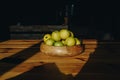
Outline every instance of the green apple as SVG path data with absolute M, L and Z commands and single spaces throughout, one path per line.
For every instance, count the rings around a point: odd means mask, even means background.
M 56 41 L 54 44 L 54 46 L 63 46 L 64 44 L 60 41 Z
M 45 42 L 52 37 L 51 36 L 50 34 L 45 34 L 43 38 L 44 43 Z
M 75 45 L 75 41 L 74 37 L 68 37 L 65 41 L 66 45 L 69 46 L 74 46 Z
M 81 41 L 77 38 L 75 38 L 76 45 L 80 45 L 81 43 Z
M 70 34 L 69 30 L 65 29 L 61 29 L 60 31 L 60 35 L 61 39 L 67 39 L 70 35 Z
M 45 43 L 46 45 L 53 46 L 53 45 L 55 41 L 54 40 L 50 38 L 51 39 L 46 40 Z
M 68 31 L 70 32 L 70 37 L 74 37 L 74 35 L 72 31 Z
M 65 40 L 62 40 L 62 42 L 65 46 L 66 45 Z
M 61 39 L 60 36 L 60 32 L 56 30 L 57 31 L 53 31 L 51 35 L 53 40 L 58 41 L 62 40 Z

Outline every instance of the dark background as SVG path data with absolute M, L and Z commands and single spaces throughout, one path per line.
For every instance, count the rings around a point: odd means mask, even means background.
M 119 36 L 120 32 L 119 33 L 120 20 L 120 16 L 118 16 L 115 14 L 119 12 L 119 4 L 118 6 L 117 2 L 109 1 L 92 1 L 68 0 L 42 0 L 40 1 L 1 1 L 0 4 L 1 4 L 0 9 L 1 10 L 0 13 L 1 13 L 0 18 L 0 40 L 5 40 L 10 38 L 9 26 L 13 25 L 17 25 L 19 23 L 22 25 L 56 25 L 63 24 L 63 17 L 66 16 L 68 17 L 69 21 L 68 25 L 71 30 L 78 34 L 80 33 L 79 30 L 80 29 L 84 27 L 85 29 L 89 29 L 94 32 L 94 31 L 99 33 L 95 36 L 103 35 L 105 33 L 111 33 L 114 38 L 115 39 L 119 40 Z M 74 4 L 73 14 L 71 16 L 71 5 Z M 66 11 L 66 7 L 65 9 L 66 4 L 68 7 L 68 11 Z M 68 12 L 68 15 L 65 15 L 65 12 Z

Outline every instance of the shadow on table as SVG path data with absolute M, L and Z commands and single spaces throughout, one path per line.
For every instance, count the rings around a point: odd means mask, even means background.
M 120 44 L 98 44 L 98 47 L 97 47 L 95 52 L 92 54 L 90 56 L 88 60 L 85 65 L 84 65 L 82 69 L 74 78 L 74 79 L 72 75 L 66 75 L 60 72 L 56 65 L 53 63 L 46 64 L 39 66 L 35 67 L 29 71 L 26 72 L 13 78 L 7 80 L 10 80 L 38 80 L 38 79 L 42 80 L 112 80 L 116 79 L 119 80 L 120 78 L 119 74 L 120 74 Z M 31 52 L 31 55 L 21 60 L 19 61 L 21 62 L 14 63 L 14 65 L 10 68 L 8 69 L 10 69 L 15 66 L 19 63 L 20 63 L 29 57 L 33 55 L 34 55 L 35 52 L 38 51 L 38 49 L 34 50 L 35 49 L 30 49 L 27 51 L 31 50 L 30 51 L 35 51 L 33 52 Z M 25 55 L 25 54 L 20 53 L 22 54 L 22 56 L 18 54 L 19 55 L 14 55 L 19 58 Z M 5 62 L 4 59 L 3 62 Z M 23 52 L 25 53 L 24 50 Z M 1 68 L 1 63 L 0 66 Z
M 120 75 L 119 77 L 120 73 L 120 44 L 116 44 L 118 43 L 114 44 L 98 44 L 98 46 L 96 50 L 93 54 L 91 54 L 88 60 L 84 66 L 83 67 L 81 71 L 76 75 L 74 79 L 77 80 L 112 80 L 117 79 L 115 80 L 120 80 Z
M 60 72 L 55 63 L 49 63 L 39 66 L 35 67 L 31 70 L 22 74 L 10 79 L 6 79 L 9 80 L 73 80 L 73 79 L 72 75 L 66 75 Z
M 0 40 L 0 42 L 9 41 L 7 40 Z
M 39 52 L 39 49 L 40 43 L 38 44 L 36 44 L 26 49 L 11 56 L 4 58 L 0 60 L 0 75 L 1 75 L 8 71 L 16 66 L 29 58 L 34 55 L 38 52 Z

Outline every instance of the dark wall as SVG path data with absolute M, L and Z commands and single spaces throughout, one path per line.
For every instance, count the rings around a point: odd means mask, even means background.
M 0 27 L 0 40 L 6 40 L 10 39 L 9 26 L 10 26 L 9 19 L 7 16 L 2 16 L 4 15 L 0 16 L 0 22 L 1 20 Z
M 0 39 L 9 39 L 9 26 L 11 25 L 15 25 L 19 23 L 22 25 L 33 25 L 52 24 L 50 25 L 59 24 L 63 24 L 64 22 L 63 17 L 66 16 L 67 16 L 69 20 L 69 24 L 67 25 L 73 25 L 68 27 L 72 28 L 71 29 L 78 32 L 78 34 L 82 32 L 78 30 L 80 30 L 83 28 L 89 29 L 90 33 L 91 31 L 93 32 L 95 31 L 103 35 L 104 31 L 106 33 L 112 33 L 115 37 L 117 34 L 117 38 L 119 38 L 119 25 L 120 17 L 118 16 L 112 15 L 108 16 L 105 14 L 109 14 L 114 11 L 115 12 L 114 8 L 116 8 L 117 7 L 112 7 L 114 3 L 112 3 L 112 2 L 108 4 L 107 2 L 99 2 L 85 1 L 75 0 L 77 1 L 71 0 L 55 0 L 57 1 L 52 0 L 48 1 L 49 0 L 46 0 L 37 2 L 29 1 L 22 1 L 10 2 L 12 1 L 5 2 L 1 2 L 1 12 L 0 19 L 1 21 L 0 26 L 1 24 L 0 31 Z M 65 12 L 67 12 L 65 7 L 66 5 L 69 6 L 68 14 L 71 14 L 71 8 L 70 8 L 73 3 L 74 5 L 73 14 L 71 15 L 65 15 Z M 103 15 L 104 14 L 106 15 Z

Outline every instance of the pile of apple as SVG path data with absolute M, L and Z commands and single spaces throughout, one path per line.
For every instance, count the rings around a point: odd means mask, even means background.
M 81 43 L 81 42 L 78 38 L 74 37 L 74 36 L 73 32 L 67 29 L 63 29 L 59 30 L 56 30 L 54 31 L 50 34 L 46 34 L 43 36 L 43 40 L 46 45 L 53 46 L 69 46 L 80 45 Z

